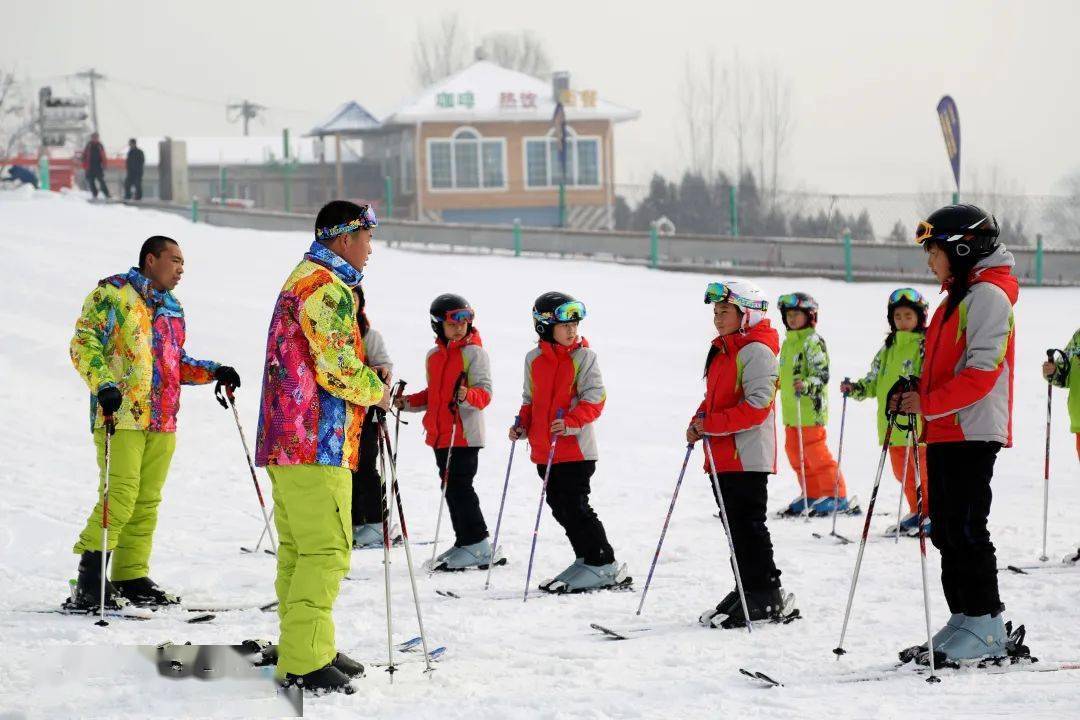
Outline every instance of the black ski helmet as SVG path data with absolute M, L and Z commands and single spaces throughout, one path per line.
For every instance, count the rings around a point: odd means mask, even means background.
M 532 310 L 535 330 L 542 340 L 549 342 L 554 342 L 553 330 L 558 321 L 554 316 L 555 310 L 563 304 L 578 301 L 574 296 L 558 291 L 549 291 L 536 298 Z
M 441 340 L 446 340 L 442 324 L 446 317 L 446 312 L 463 309 L 473 310 L 467 300 L 458 294 L 444 293 L 435 298 L 430 305 L 429 313 L 432 329 Z M 469 321 L 467 334 L 473 330 L 473 323 Z
M 786 313 L 789 310 L 799 310 L 803 312 L 807 315 L 809 327 L 816 327 L 818 316 L 818 303 L 813 297 L 806 293 L 800 292 L 783 294 L 778 300 L 777 305 L 780 311 L 782 321 L 785 327 L 790 330 L 787 322 Z
M 902 307 L 908 307 L 916 313 L 918 320 L 917 331 L 924 331 L 926 327 L 928 304 L 923 295 L 913 288 L 898 288 L 891 293 L 887 307 L 887 319 L 891 330 L 895 332 L 896 328 L 893 316 L 895 309 Z
M 915 241 L 928 249 L 930 243 L 936 243 L 946 252 L 951 264 L 969 268 L 979 260 L 991 254 L 997 249 L 1000 230 L 995 217 L 977 206 L 968 204 L 948 205 L 932 213 L 917 226 Z

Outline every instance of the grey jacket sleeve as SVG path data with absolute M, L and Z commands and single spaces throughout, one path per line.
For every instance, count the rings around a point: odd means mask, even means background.
M 392 371 L 393 365 L 385 342 L 380 332 L 373 328 L 369 328 L 368 332 L 363 338 L 367 363 L 370 367 L 387 367 Z
M 468 345 L 462 349 L 463 362 L 467 376 L 467 384 L 468 390 L 465 401 L 460 404 L 466 407 L 482 409 L 488 405 L 492 398 L 492 385 L 490 359 L 483 347 L 476 345 Z

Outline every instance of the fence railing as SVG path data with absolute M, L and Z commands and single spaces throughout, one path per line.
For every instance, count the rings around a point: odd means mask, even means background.
M 899 280 L 922 281 L 927 280 L 926 256 L 910 243 L 874 243 L 805 238 L 737 237 L 684 235 L 661 236 L 654 232 L 594 231 L 502 225 L 466 225 L 381 219 L 376 237 L 402 247 L 448 252 L 477 252 L 575 257 L 643 265 L 662 269 L 705 272 L 719 268 L 736 274 L 807 275 L 833 277 L 855 280 Z M 191 207 L 145 200 L 140 207 L 167 211 L 213 225 L 279 231 L 312 231 L 314 218 L 306 214 L 241 209 L 193 203 Z M 1026 285 L 1080 285 L 1080 251 L 1022 247 L 1010 249 L 1016 258 L 1015 275 Z

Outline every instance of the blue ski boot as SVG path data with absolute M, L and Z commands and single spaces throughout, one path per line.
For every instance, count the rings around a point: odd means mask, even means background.
M 947 663 L 956 664 L 979 660 L 1003 658 L 1007 656 L 1006 643 L 1007 635 L 1003 618 L 1000 612 L 996 617 L 989 614 L 980 616 L 963 616 L 960 626 L 941 646 L 940 651 L 945 657 Z M 935 646 L 935 651 L 940 650 Z
M 844 498 L 836 498 L 828 496 L 811 503 L 810 516 L 814 517 L 831 516 L 835 510 L 838 514 L 853 514 L 858 511 L 858 507 L 854 499 Z
M 486 569 L 492 560 L 492 550 L 489 542 L 486 538 L 478 542 L 465 546 L 455 546 L 440 556 L 434 568 L 437 571 L 456 571 L 474 568 Z
M 631 580 L 626 574 L 626 566 L 612 562 L 601 566 L 595 566 L 582 563 L 564 580 L 549 587 L 547 592 L 562 593 L 575 593 L 626 586 L 630 584 Z
M 572 563 L 555 577 L 544 581 L 539 584 L 539 589 L 546 591 L 551 591 L 553 586 L 557 584 L 565 584 L 566 579 L 578 569 L 578 567 L 584 564 L 584 559 L 578 556 Z
M 933 643 L 936 654 L 940 649 L 952 636 L 960 628 L 964 618 L 964 615 L 960 613 L 952 613 L 946 624 L 933 635 Z M 906 663 L 916 659 L 921 655 L 927 654 L 927 644 L 923 643 L 918 645 L 909 647 L 899 652 L 899 658 L 902 663 Z
M 812 508 L 821 498 L 808 498 L 805 504 L 802 495 L 799 495 L 785 508 L 778 513 L 778 517 L 795 517 L 802 514 L 808 504 Z
M 382 525 L 379 523 L 367 523 L 353 526 L 353 547 L 356 549 L 361 549 L 381 547 L 383 543 Z

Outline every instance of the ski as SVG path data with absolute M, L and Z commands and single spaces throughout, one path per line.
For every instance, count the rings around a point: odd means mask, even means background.
M 814 538 L 821 539 L 832 538 L 839 541 L 839 545 L 846 545 L 854 542 L 850 539 L 838 533 L 831 532 L 824 534 L 813 531 L 812 535 Z
M 119 609 L 106 609 L 105 618 L 113 619 L 139 621 L 150 621 L 155 619 L 171 617 L 169 613 L 156 614 L 154 610 L 147 608 L 123 608 Z M 57 614 L 69 616 L 98 617 L 101 612 L 97 609 L 87 610 L 61 607 L 60 608 L 40 609 L 27 610 L 26 612 L 42 614 Z M 198 624 L 210 622 L 216 618 L 215 614 L 207 612 L 202 612 L 181 620 L 187 624 Z
M 651 632 L 654 628 L 648 627 L 637 628 L 626 630 L 617 631 L 606 626 L 601 625 L 597 623 L 590 623 L 590 628 L 594 629 L 607 639 L 612 640 L 632 640 L 631 633 L 644 633 Z
M 999 572 L 1003 572 L 1007 571 L 1016 574 L 1024 575 L 1036 572 L 1067 573 L 1080 570 L 1080 565 L 1063 563 L 1033 564 L 1012 564 L 1008 565 L 1004 568 L 999 568 Z
M 257 610 L 263 612 L 271 612 L 276 610 L 279 602 L 275 600 L 269 603 L 261 605 L 234 605 L 224 604 L 218 605 L 206 604 L 190 606 L 184 606 L 184 610 L 191 612 L 213 613 L 228 612 L 239 612 L 251 610 Z
M 258 554 L 256 549 L 241 546 L 240 549 L 242 553 L 249 554 Z M 268 555 L 276 557 L 276 553 L 271 549 L 265 548 L 261 551 Z
M 743 675 L 764 683 L 770 687 L 783 687 L 783 684 L 771 677 L 759 671 L 751 671 L 744 668 L 739 668 L 739 672 Z
M 465 572 L 469 570 L 476 570 L 485 571 L 489 568 L 489 564 L 478 565 L 461 568 L 447 568 L 444 562 L 439 563 L 434 566 L 431 565 L 431 561 L 427 560 L 422 565 L 422 569 L 426 572 L 430 573 L 437 572 L 443 572 L 452 573 Z M 498 557 L 493 564 L 495 566 L 505 566 L 508 562 L 505 557 Z
M 528 593 L 528 599 L 543 597 L 566 597 L 578 595 L 587 595 L 605 592 L 633 592 L 632 579 L 628 577 L 613 586 L 568 592 L 548 591 L 537 589 L 531 589 Z M 511 600 L 523 601 L 523 593 L 519 591 L 510 591 L 498 593 L 491 592 L 474 595 L 470 594 L 465 595 L 451 590 L 441 589 L 435 589 L 436 594 L 442 597 L 453 599 Z
M 441 660 L 447 649 L 444 645 L 429 651 L 427 659 L 433 662 L 437 662 Z M 416 655 L 397 660 L 392 664 L 395 666 L 407 663 L 416 663 L 425 661 L 422 655 L 418 658 Z M 390 663 L 384 661 L 368 663 L 374 667 L 387 667 Z

